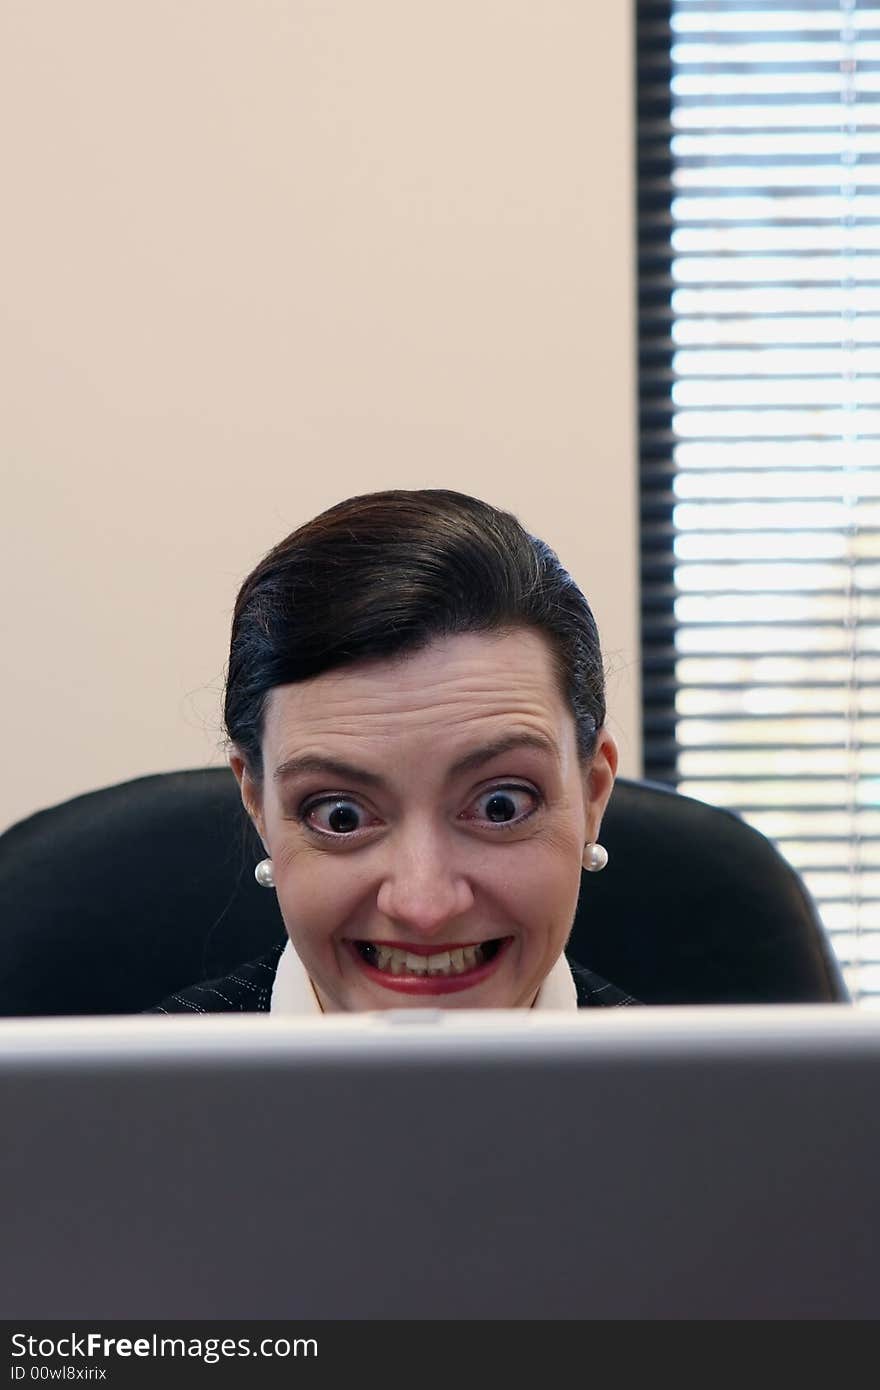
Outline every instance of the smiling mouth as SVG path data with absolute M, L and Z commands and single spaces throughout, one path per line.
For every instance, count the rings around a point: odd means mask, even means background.
M 502 937 L 464 946 L 436 949 L 430 953 L 423 947 L 409 949 L 382 942 L 353 941 L 349 943 L 355 957 L 371 979 L 393 990 L 403 990 L 409 993 L 447 993 L 479 983 L 491 973 L 513 938 Z
M 393 975 L 438 976 L 461 975 L 494 958 L 503 942 L 501 938 L 463 947 L 442 950 L 431 954 L 415 953 L 407 949 L 366 942 L 356 942 L 357 949 L 365 962 L 382 971 Z

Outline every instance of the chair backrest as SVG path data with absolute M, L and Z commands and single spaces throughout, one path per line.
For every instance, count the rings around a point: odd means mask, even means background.
M 252 871 L 263 851 L 243 811 L 234 777 L 227 768 L 156 774 L 95 791 L 35 814 L 0 835 L 0 1015 L 98 1014 L 140 1011 L 180 987 L 227 972 L 283 939 L 284 930 L 274 893 L 258 888 Z M 815 908 L 798 876 L 767 840 L 737 817 L 661 787 L 619 778 L 606 813 L 601 836 L 611 860 L 602 874 L 584 874 L 568 954 L 647 1003 L 832 1002 L 849 997 Z

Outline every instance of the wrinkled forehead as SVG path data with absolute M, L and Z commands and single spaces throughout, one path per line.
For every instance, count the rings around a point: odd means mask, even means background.
M 275 760 L 288 759 L 303 748 L 317 744 L 328 753 L 351 754 L 354 747 L 390 756 L 392 750 L 407 745 L 411 756 L 436 756 L 443 750 L 454 756 L 466 743 L 496 739 L 517 731 L 544 737 L 562 756 L 568 753 L 575 739 L 574 721 L 560 693 L 550 648 L 540 634 L 522 630 L 502 637 L 468 634 L 438 641 L 414 654 L 344 667 L 303 682 L 277 687 L 271 692 L 266 709 L 263 744 L 269 776 Z

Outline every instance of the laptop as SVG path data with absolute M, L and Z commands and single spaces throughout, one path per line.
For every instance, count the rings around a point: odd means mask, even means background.
M 0 1024 L 0 1290 L 6 1319 L 876 1319 L 880 1312 L 880 1016 L 843 1005 L 671 1007 L 551 1013 L 403 1010 L 302 1020 L 246 1015 L 4 1020 Z

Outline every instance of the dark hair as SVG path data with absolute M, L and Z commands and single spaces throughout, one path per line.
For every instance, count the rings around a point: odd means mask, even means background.
M 579 757 L 589 760 L 605 715 L 604 679 L 597 627 L 586 599 L 548 544 L 528 534 L 513 515 L 470 496 L 448 489 L 384 490 L 344 500 L 297 529 L 267 554 L 242 584 L 234 609 L 224 708 L 226 731 L 243 757 L 253 780 L 263 780 L 261 745 L 266 702 L 273 687 L 301 681 L 355 662 L 415 653 L 436 639 L 466 633 L 504 633 L 526 627 L 544 634 L 550 646 L 561 691 L 575 718 Z

